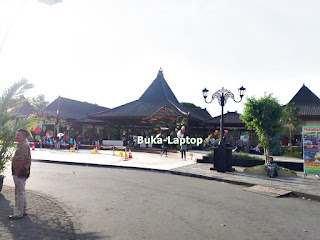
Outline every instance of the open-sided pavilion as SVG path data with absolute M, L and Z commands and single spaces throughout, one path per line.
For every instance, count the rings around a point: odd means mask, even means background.
M 178 127 L 180 123 L 187 121 L 187 132 L 190 137 L 202 136 L 204 132 L 204 127 L 202 124 L 203 121 L 211 118 L 210 114 L 204 109 L 190 109 L 180 104 L 168 84 L 164 78 L 162 69 L 160 69 L 156 78 L 141 96 L 139 99 L 114 108 L 89 115 L 89 119 L 101 120 L 107 122 L 107 139 L 121 139 L 122 135 L 152 136 L 161 132 L 171 133 Z

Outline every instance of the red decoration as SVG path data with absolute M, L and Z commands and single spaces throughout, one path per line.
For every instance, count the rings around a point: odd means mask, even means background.
M 214 135 L 217 135 L 218 134 L 218 130 L 215 130 Z
M 159 111 L 166 113 L 170 111 L 169 110 L 165 109 L 163 109 Z
M 35 134 L 39 135 L 42 131 L 43 130 L 39 127 L 36 127 L 34 131 L 35 133 Z
M 159 119 L 163 118 L 163 116 L 155 116 L 155 118 Z
M 140 123 L 146 124 L 148 122 L 144 121 L 140 121 Z
M 174 117 L 170 118 L 169 119 L 173 121 L 177 120 L 177 118 L 172 118 Z
M 151 118 L 151 120 L 157 120 L 157 118 Z
M 228 130 L 224 130 L 224 133 L 228 133 Z

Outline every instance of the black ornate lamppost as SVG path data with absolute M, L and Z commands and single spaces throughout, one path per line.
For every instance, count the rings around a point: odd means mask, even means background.
M 220 135 L 218 147 L 214 150 L 214 168 L 212 168 L 212 170 L 216 170 L 220 172 L 231 171 L 233 171 L 232 164 L 232 155 L 231 148 L 227 148 L 227 144 L 224 139 L 224 120 L 223 116 L 224 112 L 224 107 L 227 102 L 228 99 L 230 98 L 234 100 L 234 102 L 239 103 L 242 99 L 245 94 L 246 87 L 245 89 L 242 85 L 238 90 L 240 96 L 240 100 L 236 101 L 232 92 L 228 90 L 223 88 L 213 93 L 212 97 L 210 101 L 207 101 L 207 99 L 209 92 L 206 88 L 202 90 L 204 99 L 206 103 L 211 103 L 216 97 L 221 107 L 220 130 Z

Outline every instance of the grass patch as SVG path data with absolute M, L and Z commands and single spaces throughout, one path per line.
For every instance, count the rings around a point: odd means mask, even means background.
M 291 173 L 296 174 L 296 172 L 290 169 L 279 166 L 278 165 L 279 169 L 285 170 L 283 171 L 287 171 Z M 259 165 L 255 166 L 250 168 L 260 169 L 258 168 L 263 168 L 264 170 L 265 165 Z
M 279 166 L 279 170 L 280 169 L 293 173 L 296 174 L 296 172 L 287 168 L 286 168 Z
M 256 166 L 250 168 L 264 168 L 265 165 L 258 165 Z

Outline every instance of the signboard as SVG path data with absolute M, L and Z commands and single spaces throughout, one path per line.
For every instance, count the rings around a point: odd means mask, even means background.
M 303 147 L 304 169 L 305 174 L 311 174 L 320 175 L 320 126 L 318 127 L 304 126 L 303 128 L 302 126 Z

